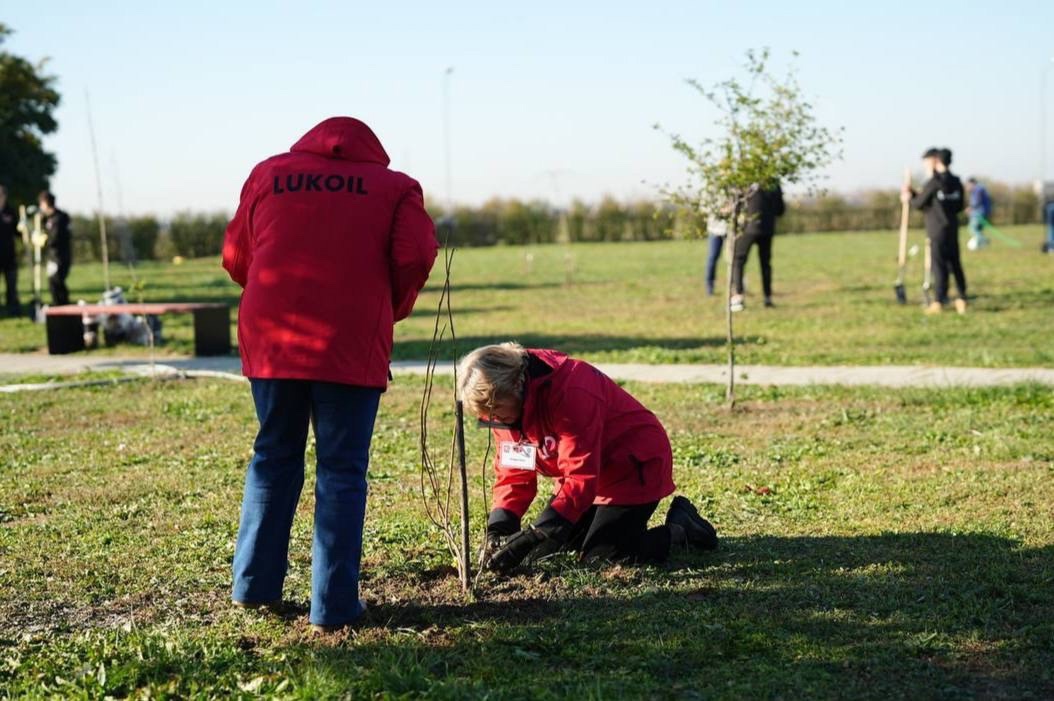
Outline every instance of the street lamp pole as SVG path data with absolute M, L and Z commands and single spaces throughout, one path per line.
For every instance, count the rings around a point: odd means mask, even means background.
M 1047 113 L 1047 74 L 1052 63 L 1054 63 L 1054 57 L 1051 57 L 1048 61 L 1044 63 L 1041 72 L 1040 101 L 1040 162 L 1039 181 L 1042 187 L 1046 180 L 1046 164 L 1047 148 L 1046 131 Z
M 1046 103 L 1046 82 L 1047 64 L 1044 64 L 1041 71 L 1040 102 L 1040 167 L 1038 180 L 1041 188 L 1045 175 L 1045 163 L 1046 139 L 1045 135 L 1046 111 L 1045 107 Z
M 450 78 L 455 68 L 449 67 L 444 71 L 443 88 L 443 118 L 445 165 L 445 193 L 447 210 L 447 216 L 453 216 L 452 175 L 451 157 L 450 92 Z

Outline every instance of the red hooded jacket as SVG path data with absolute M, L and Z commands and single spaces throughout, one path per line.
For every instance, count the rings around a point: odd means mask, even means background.
M 408 316 L 435 260 L 438 248 L 433 222 L 425 210 L 421 186 L 409 176 L 388 169 L 389 157 L 368 125 L 351 117 L 327 118 L 302 137 L 289 151 L 258 163 L 242 189 L 239 207 L 225 234 L 222 265 L 244 290 L 238 314 L 238 339 L 244 374 L 251 378 L 307 379 L 378 388 L 386 388 L 395 322 Z
M 674 492 L 671 445 L 663 426 L 652 412 L 595 367 L 555 351 L 530 349 L 529 353 L 553 370 L 537 378 L 528 373 L 520 429 L 494 429 L 495 442 L 499 447 L 495 465 L 497 480 L 493 490 L 494 509 L 505 509 L 522 518 L 536 494 L 538 473 L 556 479 L 557 490 L 550 507 L 573 524 L 593 505 L 635 505 L 657 501 Z M 507 441 L 524 442 L 537 446 L 536 471 L 501 467 L 500 444 Z

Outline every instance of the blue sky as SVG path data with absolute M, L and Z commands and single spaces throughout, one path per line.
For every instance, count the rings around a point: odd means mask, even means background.
M 492 196 L 544 197 L 552 200 L 651 197 L 659 183 L 681 181 L 684 165 L 652 123 L 700 138 L 710 132 L 714 114 L 683 82 L 689 76 L 709 84 L 737 73 L 746 49 L 770 46 L 779 65 L 796 49 L 801 82 L 825 124 L 845 127 L 844 160 L 828 169 L 826 187 L 841 191 L 897 184 L 904 165 L 916 166 L 921 150 L 936 143 L 956 150 L 956 171 L 1025 183 L 1039 174 L 1040 73 L 1054 52 L 1054 2 L 1044 1 L 972 2 L 617 2 L 420 2 L 384 3 L 188 0 L 177 3 L 113 2 L 8 3 L 1 19 L 16 31 L 6 48 L 33 59 L 48 57 L 63 96 L 58 130 L 46 143 L 60 158 L 53 188 L 66 209 L 87 212 L 96 202 L 84 93 L 90 92 L 107 208 L 164 214 L 183 209 L 232 209 L 252 164 L 289 147 L 303 132 L 328 115 L 351 114 L 370 123 L 386 145 L 395 167 L 413 174 L 437 199 L 445 196 L 441 93 L 444 69 L 450 65 L 453 196 L 460 202 L 478 203 Z

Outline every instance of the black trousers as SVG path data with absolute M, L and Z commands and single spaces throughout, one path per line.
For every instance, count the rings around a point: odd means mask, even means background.
M 647 525 L 659 502 L 652 502 L 647 504 L 627 506 L 592 506 L 573 527 L 566 547 L 581 553 L 584 560 L 606 559 L 611 560 L 622 560 L 638 563 L 662 563 L 668 558 L 671 544 L 670 528 L 664 525 L 649 529 Z
M 931 275 L 937 301 L 945 305 L 949 300 L 948 291 L 949 273 L 954 277 L 959 296 L 966 299 L 966 281 L 961 262 L 958 231 L 942 233 L 929 239 L 931 258 Z
M 52 304 L 56 306 L 69 304 L 69 292 L 65 282 L 71 267 L 69 262 L 59 262 L 57 272 L 48 278 L 52 300 Z
M 750 233 L 742 233 L 737 237 L 734 249 L 732 275 L 735 294 L 743 294 L 743 271 L 751 248 L 757 244 L 761 272 L 763 293 L 766 298 L 771 296 L 772 292 L 771 287 L 772 278 L 771 267 L 771 259 L 773 236 L 754 232 Z
M 0 265 L 6 285 L 6 295 L 5 299 L 7 311 L 13 315 L 18 315 L 20 308 L 20 303 L 17 290 L 18 268 L 17 261 L 1 261 Z

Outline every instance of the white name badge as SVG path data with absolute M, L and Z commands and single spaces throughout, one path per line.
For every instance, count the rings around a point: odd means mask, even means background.
M 530 444 L 515 442 L 502 442 L 499 447 L 499 458 L 501 467 L 514 469 L 534 471 L 536 467 L 536 458 L 537 448 Z

